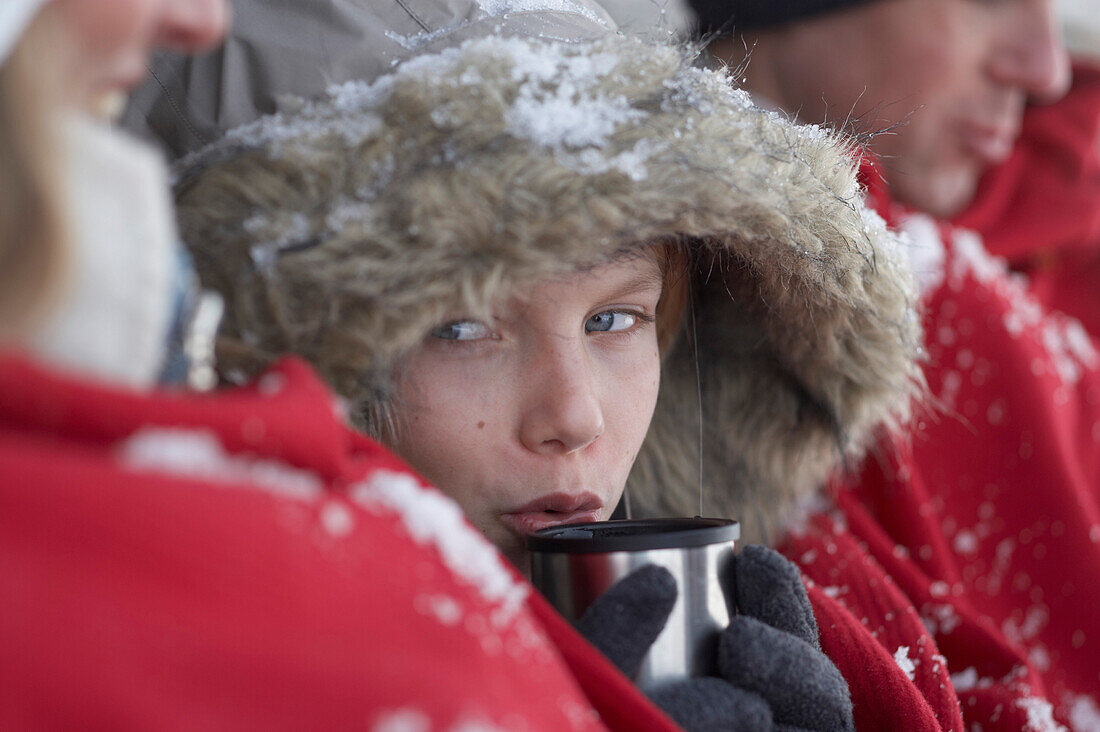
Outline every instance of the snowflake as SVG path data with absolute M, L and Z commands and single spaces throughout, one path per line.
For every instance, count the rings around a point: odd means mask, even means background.
M 126 469 L 137 472 L 155 472 L 175 475 L 211 483 L 263 489 L 284 497 L 310 501 L 316 500 L 323 494 L 324 486 L 319 476 L 309 471 L 288 465 L 272 458 L 233 454 L 226 450 L 217 434 L 210 430 L 177 428 L 147 427 L 139 430 L 120 444 L 117 451 L 118 459 Z
M 1016 706 L 1027 711 L 1027 721 L 1025 729 L 1030 732 L 1066 732 L 1066 728 L 1056 722 L 1053 718 L 1053 708 L 1050 702 L 1038 697 L 1027 697 L 1015 701 Z
M 1075 732 L 1100 732 L 1100 708 L 1091 696 L 1079 695 L 1068 700 L 1069 709 L 1068 718 Z
M 405 708 L 381 713 L 372 727 L 372 732 L 430 732 L 432 728 L 431 719 L 424 713 L 417 710 Z
M 910 650 L 908 646 L 900 646 L 896 651 L 894 655 L 894 659 L 898 666 L 906 675 L 911 681 L 915 679 L 915 669 L 916 665 L 915 661 L 908 656 Z

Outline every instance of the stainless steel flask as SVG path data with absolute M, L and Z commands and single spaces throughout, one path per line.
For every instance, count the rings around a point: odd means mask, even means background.
M 651 689 L 671 681 L 714 674 L 717 635 L 727 626 L 734 607 L 734 588 L 722 585 L 732 574 L 730 567 L 741 529 L 736 521 L 708 518 L 669 518 L 665 519 L 614 521 L 554 526 L 534 533 L 527 538 L 527 547 L 532 553 L 532 582 L 565 618 L 574 623 L 599 596 L 621 579 L 642 566 L 655 563 L 668 569 L 678 585 L 678 597 L 665 627 L 651 647 L 633 681 L 643 689 Z

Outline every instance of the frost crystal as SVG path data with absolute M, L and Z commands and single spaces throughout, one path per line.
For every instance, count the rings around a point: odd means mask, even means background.
M 367 508 L 383 507 L 397 512 L 412 538 L 420 544 L 431 545 L 437 549 L 445 565 L 456 575 L 477 588 L 485 599 L 499 604 L 499 612 L 494 619 L 499 625 L 508 623 L 525 600 L 528 590 L 526 585 L 516 582 L 497 550 L 479 533 L 469 525 L 457 504 L 437 491 L 426 489 L 411 475 L 378 470 L 369 480 L 351 487 L 350 494 L 353 500 Z

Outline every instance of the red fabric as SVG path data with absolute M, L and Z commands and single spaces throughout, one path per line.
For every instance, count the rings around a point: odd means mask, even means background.
M 976 204 L 953 225 L 924 221 L 920 272 L 924 278 L 923 318 L 927 339 L 926 375 L 931 399 L 907 438 L 886 440 L 858 473 L 834 486 L 831 509 L 812 515 L 783 548 L 810 579 L 824 647 L 850 682 L 859 729 L 970 729 L 993 730 L 1100 729 L 1100 381 L 1100 301 L 1100 72 L 1078 68 L 1073 93 L 1057 105 L 1029 110 L 1018 149 L 1005 167 L 987 176 Z M 911 216 L 893 205 L 870 165 L 864 170 L 872 202 L 891 222 L 916 233 Z M 910 683 L 894 654 L 914 662 Z M 1082 326 L 1055 307 L 1086 320 Z
M 248 388 L 214 396 L 131 393 L 83 383 L 41 370 L 16 356 L 0 359 L 0 624 L 0 729 L 376 729 L 400 721 L 444 730 L 466 723 L 525 730 L 674 729 L 634 688 L 563 622 L 546 628 L 544 607 L 521 600 L 529 586 L 508 570 L 503 585 L 520 599 L 468 574 L 489 546 L 465 523 L 475 541 L 442 552 L 436 543 L 409 533 L 421 509 L 399 513 L 370 497 L 379 485 L 408 485 L 412 474 L 384 449 L 343 427 L 326 390 L 304 365 L 288 360 Z M 436 492 L 413 485 L 412 500 L 443 500 Z M 192 445 L 181 458 L 165 445 Z M 616 689 L 588 700 L 582 690 Z

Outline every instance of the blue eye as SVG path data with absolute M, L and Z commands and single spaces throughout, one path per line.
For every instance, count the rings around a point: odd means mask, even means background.
M 610 332 L 626 330 L 634 326 L 638 319 L 636 315 L 627 312 L 605 311 L 590 317 L 585 324 L 586 333 L 597 332 Z
M 462 341 L 473 341 L 492 337 L 492 331 L 484 324 L 477 321 L 455 321 L 438 327 L 431 332 L 432 336 L 443 340 Z

